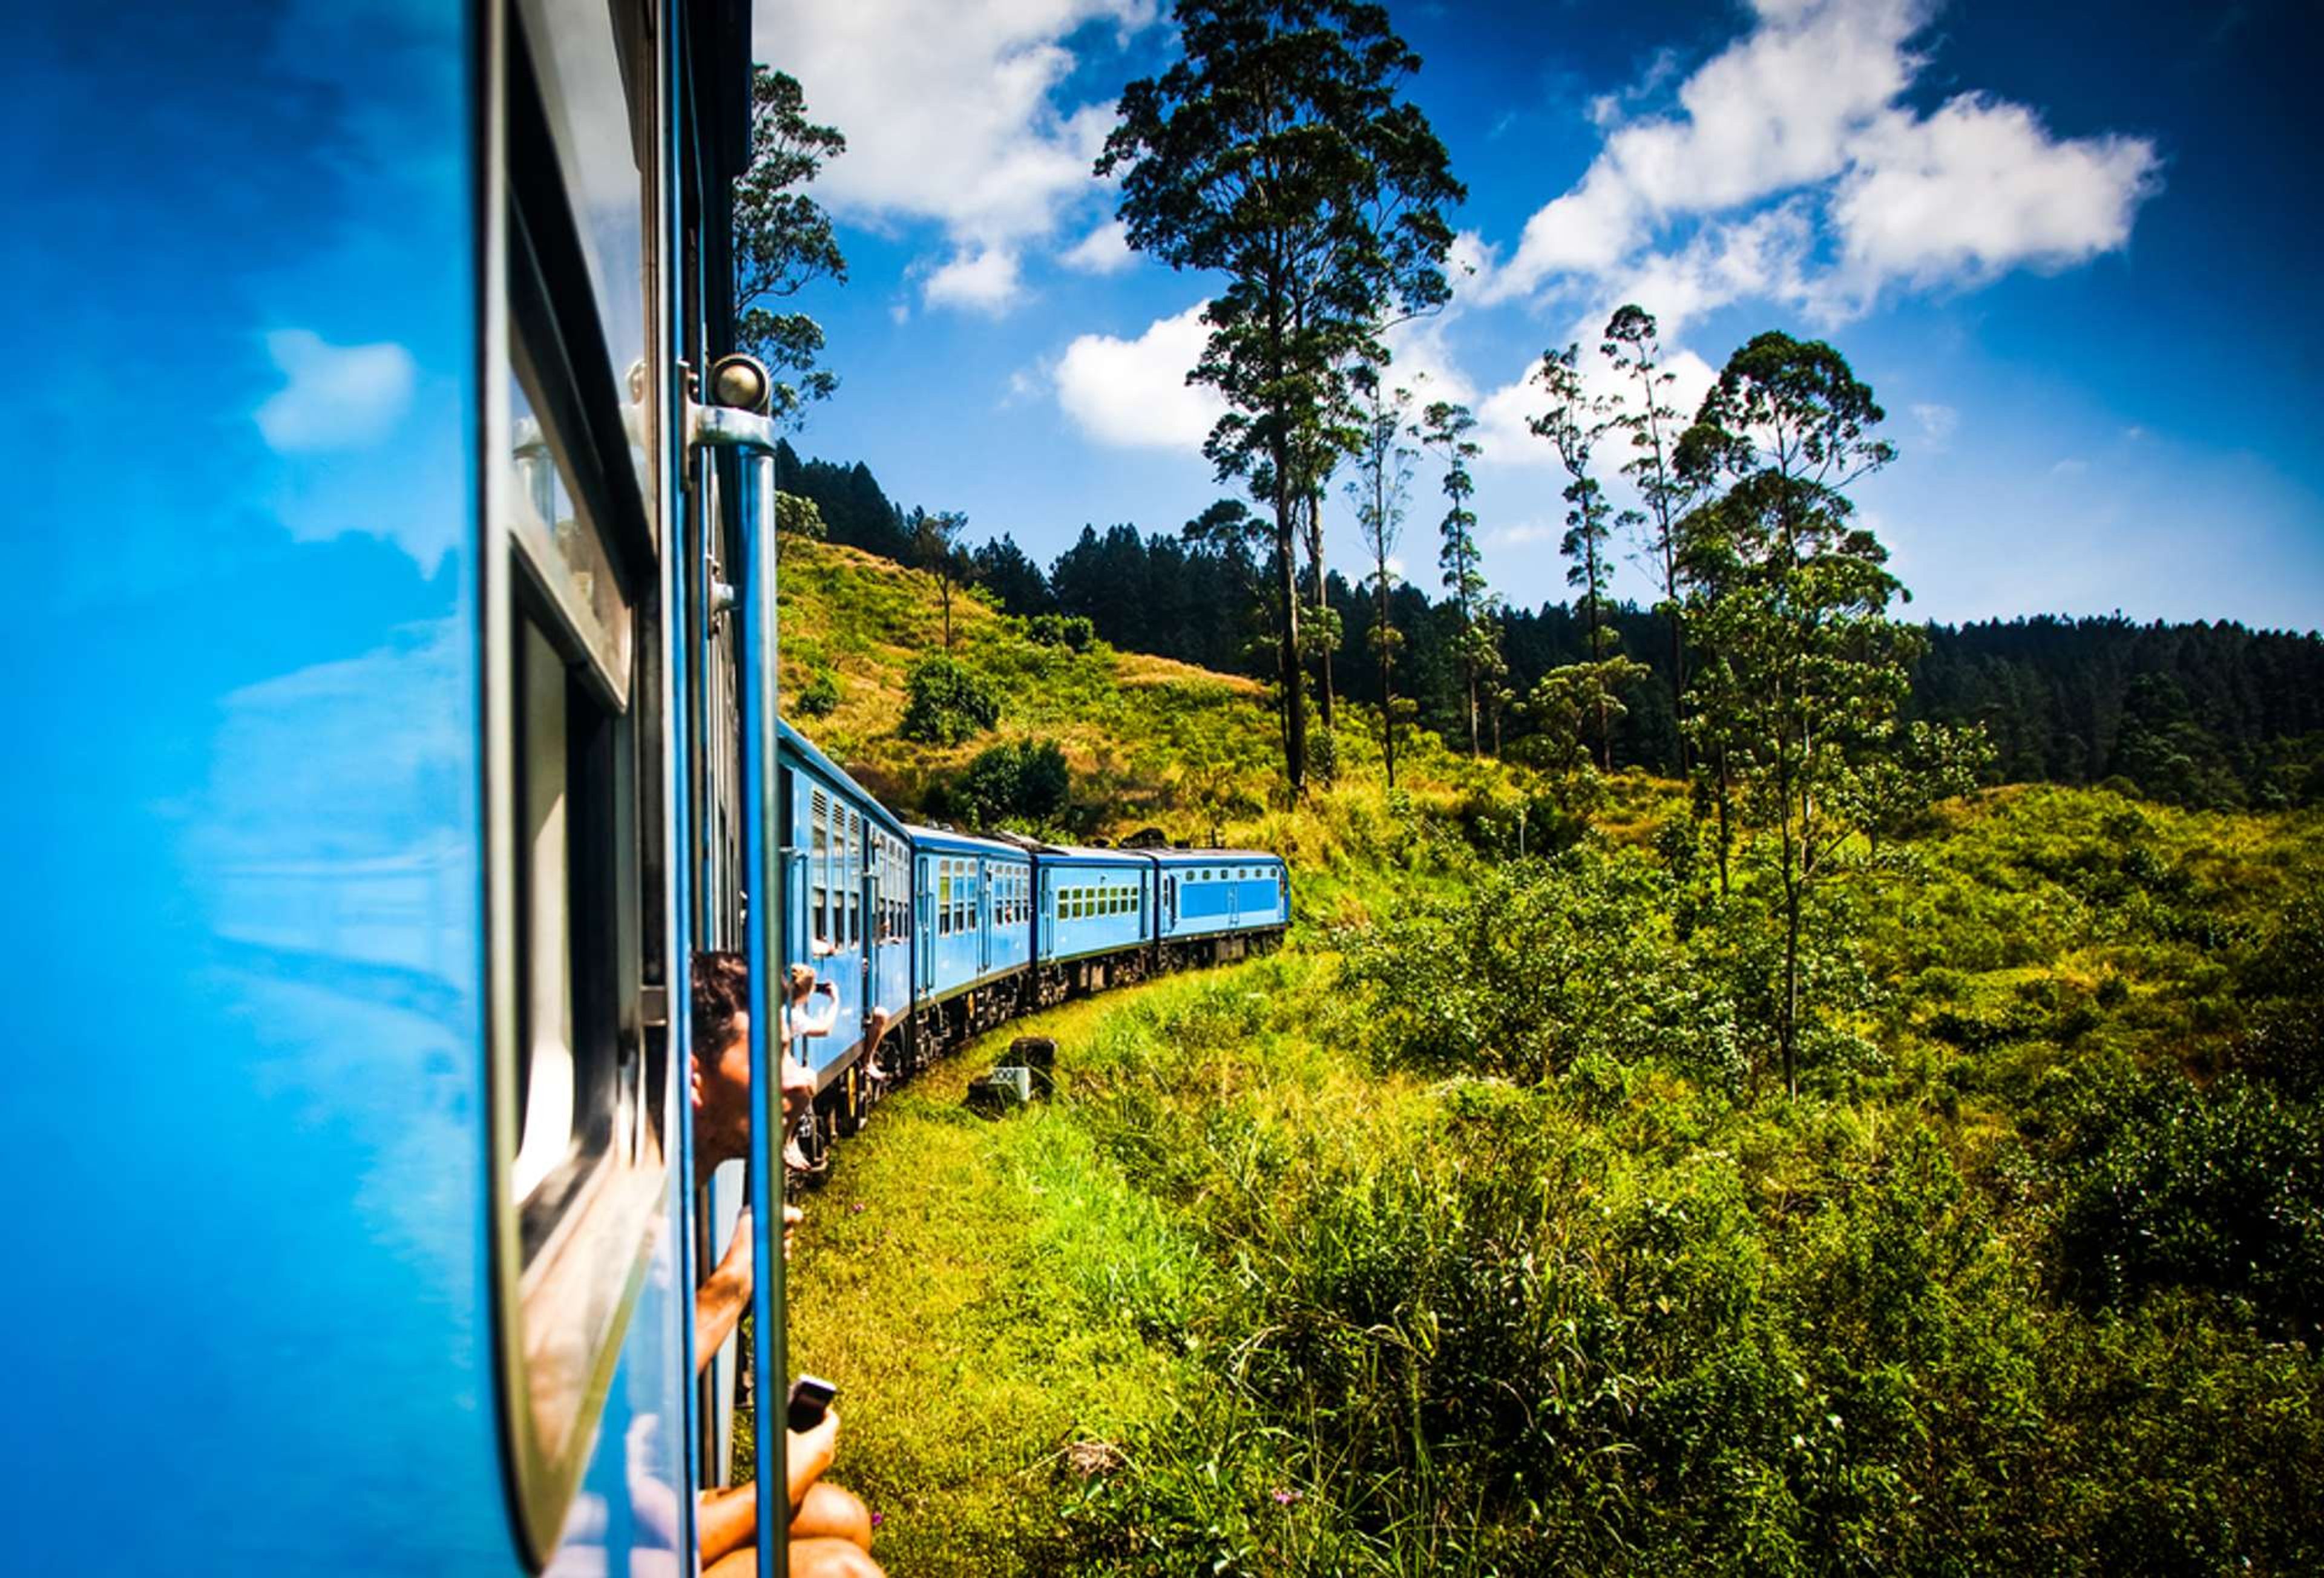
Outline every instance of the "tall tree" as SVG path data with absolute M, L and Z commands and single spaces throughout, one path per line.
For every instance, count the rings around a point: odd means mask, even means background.
M 1869 745 L 1888 739 L 1905 693 L 1920 633 L 1886 617 L 1903 586 L 1886 568 L 1886 552 L 1871 531 L 1853 524 L 1847 487 L 1894 458 L 1894 447 L 1869 436 L 1885 413 L 1833 347 L 1771 331 L 1758 335 L 1733 354 L 1683 441 L 1682 462 L 1694 476 L 1728 482 L 1725 495 L 1683 518 L 1680 556 L 1691 629 L 1706 661 L 1697 666 L 1692 727 L 1699 743 L 1713 744 L 1744 785 L 1748 815 L 1773 835 L 1784 946 L 1777 1028 L 1784 1080 L 1794 1094 L 1803 1014 L 1803 937 L 1811 898 L 1834 849 L 1849 833 L 1849 778 Z
M 1679 580 L 1677 526 L 1699 497 L 1700 479 L 1686 475 L 1677 464 L 1677 446 L 1685 427 L 1680 411 L 1670 403 L 1677 375 L 1667 367 L 1654 316 L 1634 303 L 1617 308 L 1605 328 L 1601 352 L 1633 391 L 1610 416 L 1614 426 L 1628 432 L 1634 454 L 1621 467 L 1644 507 L 1617 519 L 1638 534 L 1643 553 L 1660 583 L 1669 629 L 1669 678 L 1673 716 L 1681 722 L 1679 770 L 1686 772 L 1684 732 L 1685 635 Z
M 954 586 L 966 581 L 973 567 L 960 539 L 969 521 L 965 514 L 954 511 L 931 513 L 916 507 L 909 517 L 908 528 L 916 564 L 936 579 L 942 601 L 945 642 L 947 654 L 953 646 L 952 602 Z
M 1397 700 L 1394 682 L 1396 652 L 1404 640 L 1390 617 L 1390 598 L 1397 579 L 1392 566 L 1408 503 L 1415 451 L 1405 444 L 1412 397 L 1408 389 L 1386 390 L 1377 367 L 1359 368 L 1354 385 L 1365 416 L 1353 474 L 1346 487 L 1372 567 L 1365 578 L 1373 594 L 1373 617 L 1369 636 L 1380 671 L 1383 748 L 1387 787 L 1395 787 Z
M 1581 373 L 1577 344 L 1545 352 L 1534 378 L 1550 397 L 1549 408 L 1528 423 L 1531 432 L 1553 443 L 1568 480 L 1562 495 L 1569 508 L 1560 551 L 1570 560 L 1566 582 L 1582 591 L 1590 674 L 1598 682 L 1594 704 L 1600 770 L 1611 771 L 1611 724 L 1618 708 L 1610 696 L 1606 661 L 1616 633 L 1604 616 L 1612 570 L 1610 531 L 1613 510 L 1591 467 L 1596 442 L 1606 429 L 1609 403 L 1587 392 Z
M 1475 487 L 1469 465 L 1482 451 L 1470 435 L 1477 424 L 1468 407 L 1452 402 L 1436 400 L 1425 408 L 1415 436 L 1445 467 L 1442 487 L 1451 505 L 1440 523 L 1442 583 L 1450 594 L 1457 622 L 1458 659 L 1463 681 L 1467 729 L 1472 757 L 1480 754 L 1480 675 L 1489 666 L 1478 633 L 1488 619 L 1487 593 L 1475 533 L 1477 516 L 1467 506 Z
M 837 385 L 835 374 L 816 365 L 826 342 L 815 318 L 782 306 L 815 280 L 845 282 L 846 266 L 828 216 L 804 190 L 826 161 L 845 151 L 845 138 L 835 128 L 810 122 L 801 85 L 787 74 L 760 65 L 753 69 L 750 164 L 733 186 L 733 238 L 738 343 L 767 365 L 773 377 L 772 415 L 795 427 L 807 402 L 828 398 Z
M 1391 30 L 1382 6 L 1349 0 L 1178 0 L 1181 58 L 1159 76 L 1130 84 L 1095 171 L 1122 179 L 1119 211 L 1132 246 L 1177 267 L 1225 275 L 1227 287 L 1204 310 L 1211 337 L 1188 381 L 1217 388 L 1229 407 L 1204 446 L 1220 478 L 1238 478 L 1272 511 L 1280 600 L 1277 663 L 1284 692 L 1286 775 L 1294 797 L 1304 792 L 1307 766 L 1296 563 L 1300 502 L 1323 484 L 1316 456 L 1342 442 L 1331 433 L 1352 365 L 1383 360 L 1378 337 L 1390 316 L 1430 310 L 1450 297 L 1443 267 L 1453 235 L 1443 212 L 1466 196 L 1422 112 L 1397 96 L 1420 60 Z

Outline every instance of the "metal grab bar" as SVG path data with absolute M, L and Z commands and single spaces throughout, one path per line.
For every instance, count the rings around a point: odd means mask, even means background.
M 789 1512 L 785 1416 L 788 1393 L 785 1267 L 781 1253 L 784 1171 L 779 1142 L 779 1050 L 776 972 L 785 953 L 782 931 L 788 913 L 787 864 L 782 858 L 777 769 L 779 729 L 775 448 L 779 436 L 765 409 L 772 381 L 755 362 L 738 356 L 721 360 L 707 384 L 723 404 L 687 406 L 688 445 L 701 451 L 736 451 L 748 481 L 740 501 L 743 563 L 733 605 L 742 627 L 740 671 L 746 878 L 752 883 L 745 942 L 750 975 L 751 1134 L 749 1176 L 753 1220 L 752 1333 L 757 1569 L 761 1578 L 782 1578 L 787 1573 Z

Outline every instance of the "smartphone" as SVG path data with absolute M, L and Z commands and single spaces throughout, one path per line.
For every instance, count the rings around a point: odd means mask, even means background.
M 786 1421 L 788 1430 L 802 1433 L 812 1429 L 822 1421 L 838 1390 L 835 1383 L 804 1372 L 793 1381 L 789 1392 Z

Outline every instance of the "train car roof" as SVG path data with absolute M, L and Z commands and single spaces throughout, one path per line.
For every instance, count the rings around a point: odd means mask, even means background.
M 1046 859 L 1084 860 L 1135 865 L 1144 860 L 1149 852 L 1135 849 L 1106 848 L 1040 843 L 1033 846 L 1035 851 Z
M 1159 861 L 1175 864 L 1214 864 L 1225 861 L 1250 860 L 1281 863 L 1281 857 L 1269 852 L 1248 849 L 1201 849 L 1175 848 L 1143 850 L 1138 852 L 1150 855 Z
M 970 851 L 988 856 L 1022 859 L 1028 857 L 1028 849 L 1016 842 L 919 824 L 905 824 L 905 830 L 916 847 L 945 848 Z
M 848 774 L 787 720 L 779 720 L 779 739 L 783 748 L 794 752 L 821 774 L 837 782 L 876 819 L 897 835 L 909 837 L 909 829 Z

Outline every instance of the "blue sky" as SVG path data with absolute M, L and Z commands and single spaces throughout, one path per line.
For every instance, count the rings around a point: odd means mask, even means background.
M 1959 619 L 2043 611 L 2221 619 L 2307 629 L 2324 622 L 2324 514 L 2312 396 L 2324 383 L 2324 314 L 2307 283 L 2324 234 L 2314 172 L 2321 126 L 2306 72 L 2324 30 L 2299 0 L 2136 6 L 2051 0 L 1766 0 L 1405 4 L 1390 14 L 1425 61 L 1407 92 L 1431 117 L 1468 188 L 1452 307 L 1397 336 L 1399 377 L 1477 408 L 1486 446 L 1477 500 L 1489 577 L 1515 603 L 1563 596 L 1558 481 L 1523 420 L 1541 405 L 1525 380 L 1545 346 L 1593 343 L 1609 308 L 1632 298 L 1656 314 L 1688 387 L 1699 388 L 1737 344 L 1768 326 L 1832 340 L 1877 392 L 1903 458 L 1858 495 L 1925 617 Z M 805 454 L 868 462 L 899 502 L 967 511 L 973 540 L 1006 531 L 1045 563 L 1090 523 L 1171 530 L 1223 491 L 1198 452 L 1213 408 L 1182 382 L 1203 334 L 1192 316 L 1217 284 L 1126 253 L 1111 225 L 1115 195 L 1088 173 L 1120 85 L 1171 59 L 1168 7 L 1145 0 L 761 0 L 758 52 L 801 79 L 812 111 L 851 140 L 818 187 L 840 223 L 852 279 L 808 292 L 844 386 L 796 440 Z M 1400 558 L 1434 592 L 1438 494 L 1423 467 Z M 1334 559 L 1353 571 L 1359 545 L 1335 491 Z

